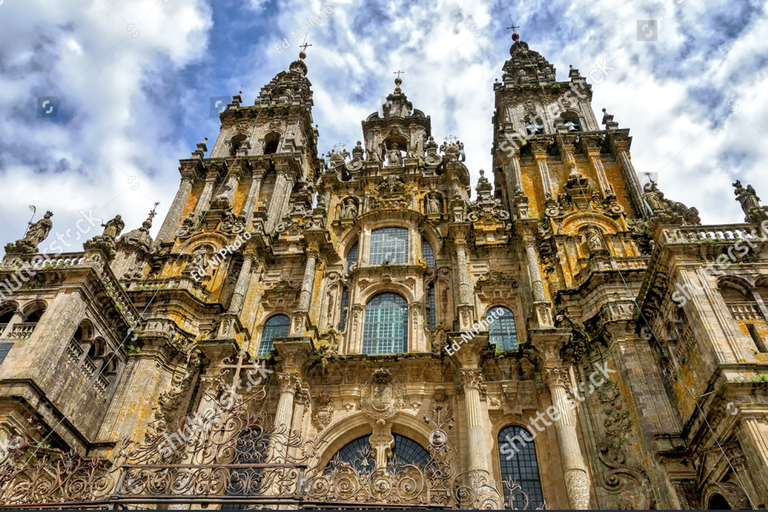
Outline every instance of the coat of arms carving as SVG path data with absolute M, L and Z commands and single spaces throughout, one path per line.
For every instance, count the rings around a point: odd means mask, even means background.
M 375 420 L 388 420 L 395 416 L 404 406 L 405 402 L 405 390 L 403 385 L 391 382 L 393 378 L 390 371 L 384 368 L 380 368 L 373 373 L 369 382 L 364 385 L 361 391 L 360 400 L 360 407 L 364 414 Z

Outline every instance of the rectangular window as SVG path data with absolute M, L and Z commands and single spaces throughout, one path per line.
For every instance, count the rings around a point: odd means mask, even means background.
M 12 347 L 13 347 L 14 343 L 0 343 L 0 365 L 4 361 Z
M 430 244 L 426 240 L 422 239 L 422 255 L 424 260 L 427 264 L 428 268 L 434 268 L 434 253 L 432 248 Z
M 435 300 L 435 289 L 432 283 L 428 288 L 428 298 L 429 318 L 429 322 L 430 330 L 435 330 L 436 323 Z
M 759 333 L 753 324 L 745 324 L 759 352 L 763 353 L 767 353 L 768 351 L 764 342 L 761 337 Z
M 371 237 L 371 244 L 369 262 L 372 265 L 408 263 L 408 228 L 400 228 L 390 227 L 378 229 L 373 231 Z
M 343 288 L 341 302 L 341 307 L 339 324 L 338 329 L 341 332 L 343 332 L 345 327 L 345 322 L 346 312 L 348 305 L 348 292 L 346 288 Z

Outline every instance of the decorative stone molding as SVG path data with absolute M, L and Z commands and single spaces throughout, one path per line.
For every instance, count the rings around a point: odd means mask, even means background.
M 322 430 L 331 423 L 335 412 L 334 400 L 328 393 L 322 392 L 313 401 L 312 413 L 311 417 L 313 422 L 318 430 Z
M 359 405 L 364 414 L 378 423 L 389 420 L 405 407 L 405 390 L 403 385 L 392 382 L 392 375 L 390 371 L 384 368 L 380 368 L 373 373 L 369 382 L 363 385 L 360 394 Z

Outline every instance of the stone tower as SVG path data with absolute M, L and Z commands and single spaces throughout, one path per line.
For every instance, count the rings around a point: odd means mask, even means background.
M 482 170 L 473 195 L 459 140 L 433 136 L 430 118 L 408 101 L 399 76 L 383 107 L 362 121 L 362 139 L 349 152 L 340 146 L 320 159 L 305 54 L 265 85 L 251 107 L 238 94 L 221 114 L 221 129 L 209 155 L 206 141 L 180 163 L 181 185 L 155 240 L 149 235 L 155 210 L 140 227 L 121 235 L 124 224 L 118 215 L 78 253 L 37 254 L 53 227 L 50 212 L 15 243 L 6 245 L 0 284 L 0 503 L 75 508 L 82 505 L 172 504 L 183 508 L 248 506 L 329 507 L 429 506 L 470 509 L 489 508 L 627 509 L 725 507 L 765 508 L 768 501 L 768 376 L 765 242 L 768 214 L 751 187 L 733 184 L 746 217 L 744 225 L 701 226 L 696 209 L 668 200 L 653 182 L 641 189 L 629 155 L 630 137 L 606 112 L 599 126 L 593 112 L 591 87 L 575 68 L 559 83 L 553 66 L 515 35 L 501 83 L 494 84 L 493 185 Z

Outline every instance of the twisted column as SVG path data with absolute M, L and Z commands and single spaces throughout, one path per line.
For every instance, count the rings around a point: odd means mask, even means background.
M 581 450 L 574 421 L 566 399 L 569 376 L 568 368 L 563 367 L 544 369 L 544 375 L 545 381 L 551 393 L 553 405 L 560 411 L 559 416 L 555 423 L 556 433 L 563 466 L 566 487 L 570 508 L 576 510 L 584 510 L 589 509 L 589 480 L 585 462 Z

